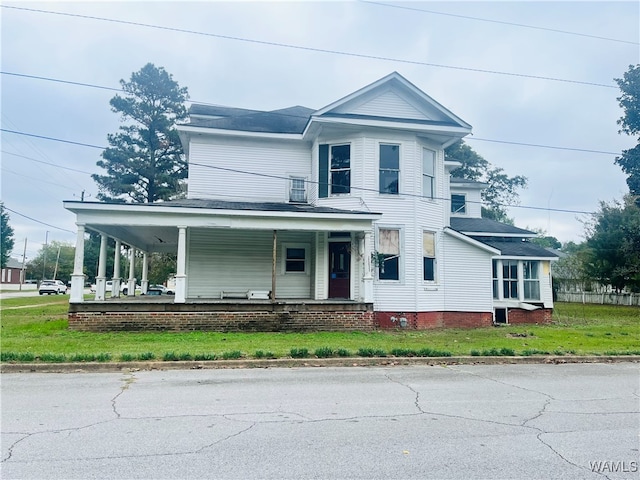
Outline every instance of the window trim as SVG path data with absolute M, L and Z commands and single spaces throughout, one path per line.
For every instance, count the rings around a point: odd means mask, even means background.
M 541 281 L 540 277 L 541 263 L 539 260 L 522 260 L 522 267 L 523 271 L 522 278 L 523 283 L 522 292 L 524 301 L 541 301 Z M 526 297 L 527 285 L 531 285 L 536 283 L 537 287 L 537 298 L 533 297 Z M 535 278 L 527 278 L 527 264 L 531 265 L 535 264 L 536 266 L 535 270 L 537 275 Z
M 432 200 L 436 198 L 436 173 L 437 155 L 437 151 L 433 149 L 422 146 L 421 167 L 421 188 L 422 198 Z M 433 175 L 426 174 L 424 169 L 425 161 L 424 156 L 426 152 L 431 152 L 433 155 Z M 429 178 L 431 183 L 431 193 L 427 195 L 424 187 L 426 178 Z
M 308 191 L 307 187 L 308 183 L 308 178 L 304 176 L 298 175 L 289 175 L 289 180 L 288 184 L 289 188 L 288 191 L 288 202 L 291 203 L 301 204 L 302 203 L 308 203 Z M 303 200 L 294 200 L 292 195 L 294 191 L 300 191 L 300 189 L 294 190 L 294 181 L 302 181 L 303 183 L 302 194 L 303 192 Z
M 428 284 L 434 284 L 438 283 L 437 260 L 437 234 L 435 231 L 427 230 L 422 230 L 422 243 L 423 247 L 422 260 L 422 277 L 423 283 Z M 425 234 L 431 234 L 433 237 L 433 257 L 425 256 L 424 249 L 424 238 Z M 433 262 L 432 270 L 433 268 L 433 279 L 425 279 L 426 275 L 425 262 L 426 259 L 431 259 Z
M 375 240 L 376 252 L 381 255 L 388 255 L 379 251 L 380 247 L 380 237 L 381 239 L 380 230 L 394 230 L 398 231 L 398 254 L 388 254 L 390 259 L 393 258 L 397 258 L 398 262 L 398 278 L 391 279 L 381 278 L 380 277 L 381 266 L 376 265 L 376 281 L 380 282 L 401 283 L 403 276 L 403 255 L 404 257 L 403 240 L 404 235 L 402 226 L 392 225 L 383 225 L 376 227 L 376 236 Z
M 309 260 L 310 244 L 300 243 L 283 243 L 281 249 L 282 247 L 282 275 L 309 275 L 310 271 L 309 266 Z M 302 260 L 304 264 L 304 271 L 287 271 L 287 262 L 289 261 L 288 254 L 288 249 L 297 249 L 304 250 L 304 260 Z M 300 259 L 292 259 L 292 261 L 300 261 Z
M 352 152 L 351 143 L 349 142 L 342 143 L 328 144 L 328 191 L 329 196 L 342 196 L 351 194 L 351 181 L 352 165 L 351 167 Z M 332 169 L 332 151 L 334 147 L 340 147 L 343 146 L 349 146 L 349 168 Z M 333 190 L 334 185 L 333 178 L 333 172 L 344 172 L 348 172 L 349 179 L 348 192 L 342 192 L 334 193 Z
M 400 183 L 401 161 L 401 144 L 392 142 L 378 142 L 378 194 L 387 196 L 390 195 L 395 196 L 399 196 L 400 192 Z M 382 153 L 381 151 L 383 146 L 397 147 L 397 169 L 387 168 L 383 168 L 381 164 Z M 381 175 L 383 171 L 388 172 L 396 172 L 396 180 L 397 184 L 395 192 L 382 191 L 382 187 L 381 183 L 382 175 Z
M 456 215 L 467 215 L 467 194 L 465 193 L 451 193 L 451 214 Z M 454 196 L 458 197 L 462 197 L 463 200 L 462 205 L 459 209 L 454 211 L 454 199 L 453 201 Z

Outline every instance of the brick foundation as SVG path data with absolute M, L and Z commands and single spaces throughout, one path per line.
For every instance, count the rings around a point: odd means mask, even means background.
M 510 308 L 508 311 L 508 324 L 547 324 L 551 323 L 553 310 L 542 308 L 536 310 L 530 311 L 519 309 L 514 309 Z
M 381 329 L 398 328 L 402 328 L 400 318 L 407 318 L 407 324 L 404 328 L 417 330 L 440 328 L 474 328 L 491 326 L 493 322 L 493 316 L 491 312 L 440 312 L 375 312 L 376 326 Z M 395 323 L 392 319 L 392 317 L 396 319 Z
M 258 332 L 267 332 L 290 331 L 295 332 L 318 331 L 369 331 L 375 328 L 372 304 L 320 304 L 312 305 L 302 304 L 278 305 L 263 304 L 259 305 L 181 304 L 121 304 L 111 303 L 107 306 L 89 302 L 80 304 L 71 304 L 68 317 L 70 330 L 98 332 L 123 331 L 175 331 Z

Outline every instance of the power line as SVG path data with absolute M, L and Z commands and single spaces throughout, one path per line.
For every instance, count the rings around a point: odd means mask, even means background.
M 1 153 L 19 157 L 30 160 L 36 162 L 52 166 L 62 169 L 72 171 L 89 175 L 92 175 L 92 172 L 89 172 L 60 165 L 53 163 L 40 160 L 30 157 L 2 150 L 1 149 Z
M 3 207 L 8 211 L 15 214 L 27 219 L 46 226 L 73 234 L 77 233 L 60 227 L 59 227 L 41 221 L 20 213 L 5 206 Z
M 52 137 L 45 136 L 22 132 L 0 128 L 0 131 L 8 133 L 30 137 L 43 139 L 47 140 L 60 142 L 75 145 L 104 150 L 106 147 L 89 144 L 60 139 Z
M 48 77 L 43 77 L 32 75 L 18 73 L 12 72 L 8 72 L 2 71 L 1 74 L 6 75 L 25 78 L 42 80 L 46 80 L 48 81 L 74 85 L 78 86 L 82 86 L 113 91 L 123 93 L 121 89 L 109 87 L 93 84 L 64 80 L 57 79 Z
M 494 23 L 499 24 L 546 31 L 595 39 L 623 43 L 633 45 L 640 45 L 639 42 L 625 40 L 588 34 L 577 32 L 573 32 L 564 30 L 519 23 L 503 21 L 485 18 L 435 11 L 395 4 L 390 4 L 365 0 L 358 0 L 362 3 L 375 5 L 411 11 L 427 13 L 431 14 L 484 22 Z
M 74 189 L 68 186 L 40 179 L 19 173 L 2 166 L 1 169 L 5 172 L 10 173 L 17 176 L 29 179 L 35 181 L 51 185 L 62 188 L 66 190 L 72 190 Z
M 440 64 L 382 56 L 312 47 L 233 36 L 151 24 L 101 17 L 38 9 L 5 5 L 0 5 L 3 8 L 39 13 L 86 19 L 128 25 L 189 34 L 242 42 L 299 50 L 336 55 L 377 60 L 432 67 L 474 72 L 551 81 L 602 87 L 607 88 L 618 88 L 617 86 L 606 84 L 544 76 L 474 68 Z

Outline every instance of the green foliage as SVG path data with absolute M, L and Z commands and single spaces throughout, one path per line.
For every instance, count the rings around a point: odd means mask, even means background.
M 622 155 L 615 159 L 615 163 L 621 167 L 624 173 L 628 175 L 627 182 L 631 195 L 636 196 L 636 205 L 640 206 L 640 64 L 634 65 L 630 65 L 628 71 L 624 73 L 623 78 L 619 79 L 615 79 L 621 91 L 621 96 L 617 98 L 620 106 L 624 112 L 624 116 L 620 118 L 617 122 L 621 127 L 620 133 L 624 133 L 631 136 L 638 136 L 638 144 L 634 147 L 627 150 L 623 150 Z
M 585 270 L 590 277 L 605 286 L 609 285 L 618 291 L 627 287 L 636 292 L 640 291 L 640 209 L 628 195 L 623 202 L 615 201 L 611 203 L 601 202 L 599 211 L 594 214 L 590 223 L 586 225 L 586 243 Z
M 40 249 L 36 257 L 27 263 L 26 267 L 27 273 L 27 278 L 31 278 L 40 280 L 45 279 L 53 279 L 54 274 L 56 278 L 66 283 L 70 281 L 73 270 L 75 251 L 75 247 L 69 243 L 56 241 L 55 240 Z
M 179 88 L 178 83 L 161 67 L 148 63 L 139 71 L 132 74 L 129 82 L 120 80 L 124 95 L 115 95 L 110 102 L 112 111 L 121 115 L 124 125 L 120 126 L 118 133 L 108 135 L 109 146 L 102 154 L 102 159 L 96 164 L 107 171 L 105 175 L 91 175 L 100 188 L 99 199 L 105 201 L 144 203 L 175 198 L 183 193 L 181 183 L 187 176 L 187 165 L 177 131 L 174 123 L 186 119 L 187 113 L 184 103 L 188 98 L 187 88 Z
M 9 224 L 9 216 L 5 209 L 4 204 L 0 201 L 0 228 L 1 250 L 0 252 L 1 256 L 1 268 L 5 268 L 11 252 L 14 246 L 14 232 L 12 228 Z
M 235 351 L 227 351 L 223 352 L 222 357 L 225 360 L 238 359 L 243 357 L 242 352 L 238 350 L 233 350 Z
M 162 357 L 162 360 L 165 361 L 176 361 L 180 360 L 180 356 L 174 352 L 173 351 L 171 352 L 165 352 Z
M 265 359 L 263 358 L 271 359 L 276 358 L 275 354 L 273 352 L 269 351 L 257 350 L 253 356 L 257 359 Z
M 386 357 L 387 355 L 385 351 L 381 349 L 371 348 L 359 348 L 357 352 L 357 355 L 361 357 Z
M 218 358 L 216 354 L 210 353 L 206 353 L 202 354 L 197 354 L 193 356 L 194 360 L 199 361 L 212 361 L 217 359 Z
M 136 357 L 134 354 L 124 353 L 120 355 L 120 361 L 123 362 L 130 362 L 135 361 Z
M 138 360 L 146 361 L 155 359 L 155 354 L 152 352 L 146 352 L 138 355 Z
M 291 348 L 290 351 L 290 356 L 293 358 L 307 358 L 309 354 L 308 349 L 306 348 Z
M 335 353 L 333 349 L 329 347 L 320 347 L 314 351 L 314 355 L 318 358 L 328 358 L 334 356 Z
M 336 352 L 337 356 L 342 357 L 350 357 L 351 355 L 350 351 L 343 348 L 339 348 L 341 349 L 337 349 Z
M 445 160 L 461 162 L 462 166 L 452 171 L 452 176 L 480 182 L 487 183 L 487 187 L 482 193 L 482 200 L 484 204 L 482 211 L 482 217 L 506 223 L 514 223 L 508 218 L 506 208 L 510 205 L 518 205 L 519 201 L 518 190 L 527 186 L 527 178 L 519 175 L 511 177 L 505 173 L 503 169 L 498 167 L 492 167 L 488 161 L 478 154 L 461 140 L 445 149 Z

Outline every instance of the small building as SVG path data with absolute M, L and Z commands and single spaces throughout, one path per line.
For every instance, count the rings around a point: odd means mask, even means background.
M 487 185 L 449 178 L 458 163 L 445 161 L 444 149 L 472 132 L 470 125 L 395 72 L 318 110 L 297 106 L 269 112 L 195 104 L 190 107 L 190 122 L 177 127 L 189 164 L 187 198 L 150 204 L 125 204 L 67 201 L 63 206 L 76 215 L 78 232 L 69 317 L 70 328 L 94 330 L 127 329 L 293 330 L 367 330 L 378 328 L 476 327 L 509 322 L 549 322 L 553 304 L 549 263 L 553 256 L 530 244 L 531 232 L 480 218 L 480 192 Z M 147 291 L 146 258 L 152 251 L 177 253 L 176 296 L 164 301 L 134 298 L 137 273 L 131 270 L 123 281 L 118 256 L 112 277 L 112 299 L 106 297 L 106 239 L 115 238 L 117 251 L 126 244 L 131 255 L 143 255 L 142 292 Z M 83 300 L 82 248 L 87 229 L 102 234 L 102 247 L 94 301 Z M 129 296 L 119 299 L 121 281 L 129 282 Z
M 13 258 L 9 258 L 5 267 L 1 271 L 0 284 L 7 285 L 18 285 L 25 282 L 23 278 L 21 283 L 22 265 L 20 261 Z

